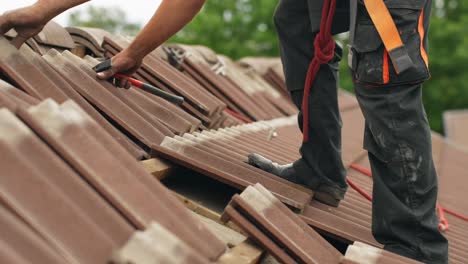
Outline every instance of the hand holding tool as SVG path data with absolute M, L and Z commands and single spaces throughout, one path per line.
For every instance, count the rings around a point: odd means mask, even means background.
M 122 79 L 127 79 L 132 85 L 152 94 L 162 98 L 166 100 L 179 105 L 184 102 L 184 98 L 179 96 L 174 95 L 166 92 L 152 85 L 143 82 L 123 74 L 117 73 L 112 77 Z M 111 59 L 107 59 L 94 67 L 93 70 L 98 73 L 106 71 L 112 69 L 112 64 Z

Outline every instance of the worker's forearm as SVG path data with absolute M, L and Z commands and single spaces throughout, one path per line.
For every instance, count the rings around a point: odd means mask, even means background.
M 184 26 L 196 15 L 204 4 L 205 0 L 163 0 L 158 10 L 149 22 L 125 51 L 131 56 L 137 59 L 141 59 L 159 46 L 180 30 Z
M 40 14 L 46 21 L 50 20 L 61 13 L 73 7 L 89 1 L 91 0 L 38 0 L 34 5 L 34 6 L 39 15 Z

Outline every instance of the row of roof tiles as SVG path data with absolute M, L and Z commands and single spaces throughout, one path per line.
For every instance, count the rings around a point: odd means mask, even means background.
M 134 198 L 154 200 L 151 195 L 166 193 L 165 189 L 145 176 L 139 176 L 149 190 L 148 194 L 136 194 L 138 180 L 127 178 L 129 186 L 118 186 L 132 189 L 127 196 L 119 198 L 127 189 L 120 191 L 111 189 L 115 182 L 95 181 L 100 177 L 112 177 L 119 182 L 126 177 L 124 172 L 104 167 L 93 174 L 88 166 L 95 165 L 97 170 L 102 162 L 108 165 L 125 160 L 132 169 L 136 160 L 153 155 L 162 156 L 242 190 L 250 185 L 261 183 L 283 202 L 300 210 L 302 219 L 315 228 L 348 241 L 361 241 L 379 247 L 370 234 L 370 204 L 357 193 L 351 190 L 339 209 L 333 209 L 316 202 L 310 202 L 312 193 L 304 188 L 284 181 L 244 163 L 246 154 L 256 151 L 280 163 L 289 163 L 299 157 L 300 133 L 296 124 L 296 117 L 285 117 L 274 120 L 240 125 L 249 120 L 271 119 L 294 114 L 298 111 L 286 97 L 284 79 L 277 59 L 246 59 L 237 64 L 225 57 L 221 58 L 206 48 L 173 45 L 155 51 L 146 60 L 135 76 L 168 91 L 186 97 L 188 102 L 180 108 L 156 97 L 137 90 L 116 89 L 109 83 L 95 80 L 92 68 L 98 61 L 89 56 L 82 59 L 65 50 L 72 49 L 78 54 L 77 47 L 63 40 L 69 38 L 85 47 L 81 55 L 112 55 L 128 45 L 127 39 L 94 29 L 68 29 L 71 35 L 55 25 L 28 42 L 30 48 L 24 47 L 19 52 L 4 39 L 0 39 L 0 68 L 6 79 L 28 94 L 23 93 L 5 82 L 0 83 L 2 99 L 10 110 L 9 117 L 14 119 L 12 113 L 20 109 L 18 113 L 29 127 L 54 149 L 60 158 L 69 164 L 116 210 L 134 227 L 143 229 L 156 219 L 170 225 L 171 220 L 157 218 L 151 211 L 159 214 L 168 206 L 181 207 L 165 195 L 169 202 L 146 211 Z M 463 213 L 468 211 L 461 198 L 467 181 L 463 179 L 466 153 L 435 135 L 434 140 L 434 154 L 440 176 L 441 188 L 440 203 L 452 210 Z M 368 166 L 361 142 L 364 121 L 354 97 L 341 91 L 339 100 L 344 124 L 343 157 L 346 165 L 357 163 Z M 454 263 L 462 263 L 468 259 L 463 249 L 468 245 L 463 231 L 467 223 L 450 215 L 448 219 L 453 225 L 446 233 L 450 241 L 450 260 Z M 214 246 L 210 250 L 194 244 L 190 229 L 177 226 L 165 227 L 212 261 L 225 249 L 207 232 Z M 350 177 L 370 193 L 372 183 L 371 179 L 350 169 Z M 104 141 L 111 145 L 123 160 L 111 162 L 111 157 L 99 156 Z M 68 114 L 74 111 L 87 118 L 95 127 L 84 129 Z M 98 137 L 87 148 L 81 145 L 84 135 Z M 49 100 L 31 108 L 46 98 L 53 98 L 58 104 Z M 61 139 L 63 130 L 70 134 Z M 130 157 L 122 158 L 130 153 L 133 157 L 132 163 Z M 20 165 L 28 167 L 29 160 Z M 226 106 L 233 112 L 225 112 Z M 72 127 L 66 130 L 64 124 Z
M 117 251 L 129 238 L 136 229 L 143 230 L 155 222 L 163 229 L 178 237 L 185 244 L 198 251 L 205 261 L 217 259 L 225 250 L 225 245 L 220 241 L 202 224 L 188 212 L 174 195 L 157 181 L 102 128 L 75 103 L 68 100 L 61 104 L 48 99 L 34 106 L 19 106 L 13 101 L 2 95 L 0 146 L 2 153 L 1 165 L 2 173 L 1 181 L 2 209 L 10 220 L 16 217 L 16 225 L 26 225 L 23 236 L 30 236 L 34 233 L 40 237 L 32 247 L 44 254 L 44 258 L 15 263 L 105 263 L 113 251 Z M 11 250 L 23 258 L 32 258 L 30 248 L 19 245 Z M 1 237 L 6 244 L 21 234 L 13 234 Z M 46 262 L 47 258 L 62 258 L 57 262 Z M 48 248 L 47 252 L 54 254 L 45 254 L 44 248 Z

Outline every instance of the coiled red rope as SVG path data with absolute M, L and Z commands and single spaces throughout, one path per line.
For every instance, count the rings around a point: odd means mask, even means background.
M 302 102 L 303 122 L 303 142 L 307 142 L 309 138 L 309 129 L 308 125 L 309 113 L 308 99 L 310 94 L 310 90 L 315 80 L 321 65 L 325 64 L 332 60 L 334 56 L 335 43 L 331 32 L 332 24 L 336 7 L 336 0 L 325 0 L 322 10 L 322 15 L 320 27 L 320 31 L 315 38 L 314 43 L 314 57 L 309 65 L 304 86 L 304 93 Z

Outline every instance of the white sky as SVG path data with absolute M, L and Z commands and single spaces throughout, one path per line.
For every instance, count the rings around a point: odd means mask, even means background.
M 94 0 L 81 5 L 69 10 L 56 18 L 54 20 L 59 23 L 66 27 L 67 19 L 69 13 L 77 10 L 85 8 L 90 5 L 99 6 L 118 6 L 126 12 L 130 22 L 138 22 L 142 24 L 148 21 L 154 13 L 162 0 Z M 0 7 L 0 14 L 6 11 L 29 5 L 35 2 L 35 0 L 1 0 Z

